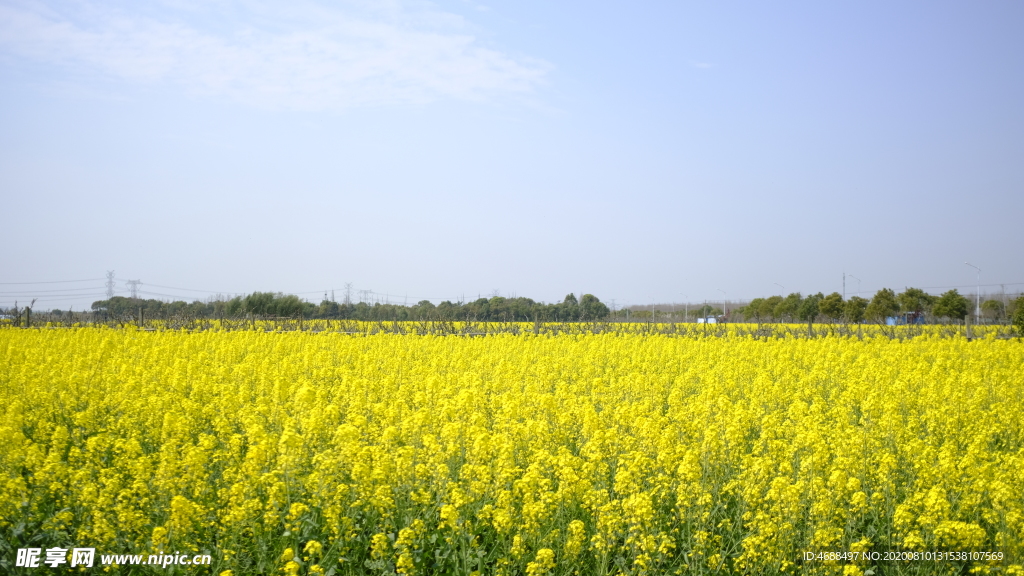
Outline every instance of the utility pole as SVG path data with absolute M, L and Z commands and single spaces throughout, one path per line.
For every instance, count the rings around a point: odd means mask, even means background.
M 857 293 L 859 296 L 860 290 L 860 286 L 861 280 L 855 276 L 851 275 L 849 277 L 854 279 L 857 280 L 858 283 L 857 288 Z
M 966 261 L 965 264 L 977 270 L 977 285 L 976 302 L 976 306 L 975 323 L 979 322 L 980 316 L 980 275 L 981 269 L 973 265 Z
M 114 287 L 115 281 L 114 277 L 115 275 L 115 271 L 111 270 L 106 272 L 106 297 L 109 301 L 114 295 Z
M 127 280 L 126 283 L 130 289 L 131 297 L 134 301 L 138 296 L 138 286 L 143 283 L 139 280 Z

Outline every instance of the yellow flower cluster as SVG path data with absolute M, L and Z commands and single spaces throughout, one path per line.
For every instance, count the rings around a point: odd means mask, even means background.
M 1003 560 L 967 560 L 942 564 L 942 569 L 1014 573 L 1024 561 L 1024 348 L 1019 341 L 926 334 L 900 339 L 879 335 L 802 338 L 722 332 L 713 337 L 631 333 L 520 333 L 474 337 L 381 333 L 226 331 L 184 332 L 97 328 L 25 330 L 0 328 L 0 530 L 1 554 L 29 545 L 94 546 L 105 553 L 211 553 L 214 574 L 520 574 L 859 573 L 871 563 L 838 560 L 806 561 L 803 551 L 999 551 Z M 936 564 L 902 562 L 884 573 L 928 573 Z

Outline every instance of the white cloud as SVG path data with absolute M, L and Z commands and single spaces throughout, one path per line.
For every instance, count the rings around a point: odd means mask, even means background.
M 143 3 L 128 3 L 119 8 L 86 2 L 57 7 L 35 2 L 6 2 L 0 5 L 0 53 L 7 57 L 58 66 L 78 79 L 97 76 L 135 83 L 179 86 L 189 93 L 223 96 L 257 107 L 316 110 L 339 109 L 378 104 L 422 103 L 445 98 L 476 100 L 535 90 L 550 67 L 541 61 L 513 57 L 482 45 L 462 18 L 429 8 L 412 9 L 397 2 L 349 3 L 342 8 L 298 1 L 283 3 L 284 9 L 258 2 L 193 2 L 177 0 L 161 4 L 159 13 L 142 13 Z

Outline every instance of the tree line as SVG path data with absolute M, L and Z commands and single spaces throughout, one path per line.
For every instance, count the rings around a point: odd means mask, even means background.
M 239 317 L 333 319 L 372 321 L 519 321 L 564 322 L 604 320 L 610 316 L 610 309 L 593 294 L 583 294 L 578 300 L 574 294 L 568 294 L 560 303 L 548 304 L 523 297 L 509 298 L 498 296 L 467 302 L 444 301 L 437 305 L 425 299 L 413 305 L 374 303 L 341 303 L 325 299 L 318 305 L 288 294 L 265 292 L 256 292 L 226 300 L 196 301 L 189 303 L 182 301 L 168 302 L 152 299 L 133 299 L 119 296 L 94 302 L 91 307 L 93 313 L 107 317 L 133 316 L 138 315 L 151 319 L 187 316 L 198 318 L 235 318 Z
M 255 292 L 244 296 L 193 302 L 178 301 L 168 302 L 152 299 L 134 299 L 118 296 L 92 303 L 92 312 L 101 317 L 113 318 L 139 315 L 151 319 L 179 317 L 204 318 L 237 318 L 241 317 L 280 318 L 339 319 L 371 321 L 512 321 L 569 322 L 607 320 L 657 320 L 652 310 L 622 310 L 614 314 L 593 294 L 584 294 L 578 299 L 570 293 L 559 303 L 542 303 L 523 297 L 508 298 L 497 296 L 466 302 L 445 301 L 436 305 L 426 299 L 409 306 L 389 303 L 341 303 L 325 299 L 319 305 L 284 293 Z M 893 289 L 883 288 L 870 299 L 855 296 L 845 299 L 837 292 L 804 296 L 799 293 L 758 298 L 727 313 L 708 304 L 688 311 L 687 318 L 717 317 L 721 320 L 755 322 L 886 322 L 888 318 L 897 318 L 901 322 L 960 322 L 972 312 L 972 303 L 954 288 L 936 297 L 919 288 L 908 288 L 898 295 Z M 981 304 L 982 314 L 990 320 L 1008 320 L 1024 332 L 1024 297 L 1020 297 L 1005 306 L 1000 300 L 989 299 Z
M 968 316 L 972 308 L 969 300 L 954 288 L 936 297 L 919 288 L 909 288 L 898 294 L 892 289 L 882 288 L 869 300 L 856 295 L 846 300 L 836 291 L 826 296 L 821 293 L 802 297 L 800 293 L 792 293 L 785 297 L 778 295 L 765 298 L 756 298 L 746 305 L 736 310 L 745 320 L 758 322 L 769 321 L 799 321 L 808 322 L 819 321 L 857 323 L 866 321 L 883 323 L 891 317 L 905 323 L 932 322 L 958 322 Z M 982 314 L 993 320 L 1009 319 L 1024 326 L 1024 296 L 1011 302 L 1008 308 L 999 300 L 990 299 L 981 304 Z

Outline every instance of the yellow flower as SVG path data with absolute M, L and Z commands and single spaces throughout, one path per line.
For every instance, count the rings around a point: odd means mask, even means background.
M 535 560 L 528 563 L 526 571 L 527 576 L 543 576 L 550 573 L 555 566 L 555 554 L 551 549 L 543 548 L 538 551 Z
M 315 540 L 309 540 L 303 548 L 303 552 L 313 557 L 319 557 L 322 553 L 323 547 L 321 543 Z
M 22 522 L 87 545 L 134 554 L 208 554 L 217 559 L 227 574 L 259 572 L 322 574 L 327 557 L 348 572 L 366 568 L 412 574 L 439 545 L 458 558 L 476 559 L 483 550 L 494 574 L 574 573 L 593 566 L 639 573 L 732 571 L 751 574 L 798 572 L 800 550 L 1000 550 L 1010 560 L 1024 556 L 1024 442 L 1014 415 L 1024 411 L 1024 349 L 999 326 L 982 326 L 971 343 L 954 327 L 815 326 L 813 338 L 806 325 L 536 324 L 476 324 L 469 322 L 411 323 L 304 320 L 302 332 L 291 321 L 202 321 L 182 331 L 170 323 L 154 332 L 106 326 L 24 331 L 0 320 L 0 447 L 0 527 L 0 535 Z M 265 567 L 252 551 L 287 548 Z M 994 563 L 977 566 L 1019 572 L 1019 565 Z M 824 561 L 821 569 L 835 572 L 845 563 Z
M 385 557 L 388 553 L 390 545 L 388 537 L 382 533 L 373 534 L 371 541 L 371 556 L 375 559 L 380 559 Z

